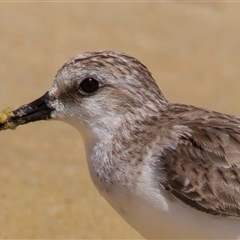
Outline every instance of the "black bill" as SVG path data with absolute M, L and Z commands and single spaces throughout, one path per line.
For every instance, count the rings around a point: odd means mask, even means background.
M 0 124 L 0 130 L 9 129 L 7 128 L 13 129 L 19 125 L 28 124 L 26 123 L 42 120 L 46 120 L 50 118 L 51 118 L 51 113 L 54 109 L 54 108 L 50 106 L 50 101 L 49 92 L 46 92 L 43 96 L 32 102 L 28 104 L 26 104 L 17 109 L 12 112 L 10 117 L 6 120 L 6 122 Z

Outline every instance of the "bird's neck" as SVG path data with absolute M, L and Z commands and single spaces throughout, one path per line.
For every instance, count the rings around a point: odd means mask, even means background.
M 139 166 L 143 160 L 144 155 L 145 156 L 149 154 L 145 152 L 147 148 L 145 147 L 148 142 L 146 138 L 147 134 L 146 129 L 150 129 L 148 124 L 157 120 L 152 116 L 148 116 L 148 119 L 134 116 L 134 121 L 131 115 L 123 118 L 118 116 L 113 119 L 107 119 L 107 117 L 100 119 L 94 123 L 92 121 L 91 126 L 86 127 L 84 131 L 81 131 L 84 140 L 89 169 L 92 180 L 98 189 L 111 189 L 112 186 L 117 184 L 124 188 L 131 183 L 126 183 L 127 176 L 131 176 L 134 178 L 138 171 Z M 112 121 L 110 125 L 110 121 Z

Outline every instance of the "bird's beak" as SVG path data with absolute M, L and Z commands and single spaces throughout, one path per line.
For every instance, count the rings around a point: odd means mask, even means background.
M 55 109 L 51 106 L 50 101 L 50 99 L 49 92 L 46 92 L 43 96 L 28 104 L 26 104 L 8 114 L 8 116 L 5 122 L 0 123 L 0 130 L 9 129 L 7 128 L 13 129 L 17 127 L 19 125 L 28 124 L 26 123 L 42 120 L 46 120 L 51 118 L 51 112 Z

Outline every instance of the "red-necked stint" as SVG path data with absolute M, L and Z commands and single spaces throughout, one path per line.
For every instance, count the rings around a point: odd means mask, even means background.
M 1 116 L 1 129 L 11 128 L 34 121 L 50 119 L 62 120 L 76 127 L 82 135 L 85 144 L 90 175 L 98 191 L 123 218 L 145 238 L 170 239 L 240 239 L 240 118 L 188 105 L 170 103 L 163 95 L 146 67 L 136 59 L 122 53 L 107 51 L 84 53 L 68 60 L 57 73 L 52 88 L 40 98 L 13 111 L 6 111 Z

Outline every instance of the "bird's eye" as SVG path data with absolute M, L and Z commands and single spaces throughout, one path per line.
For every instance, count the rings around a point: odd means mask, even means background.
M 99 82 L 93 78 L 87 78 L 83 80 L 80 85 L 81 90 L 86 93 L 92 93 L 99 89 Z

